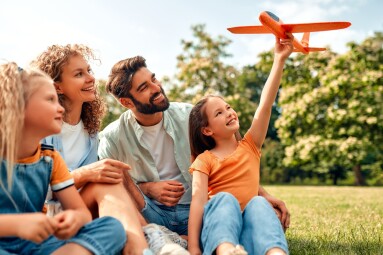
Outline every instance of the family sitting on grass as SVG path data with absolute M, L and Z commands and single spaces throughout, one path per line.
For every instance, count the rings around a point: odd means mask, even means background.
M 169 102 L 160 83 L 146 65 L 145 58 L 138 56 L 119 61 L 112 68 L 105 88 L 128 110 L 98 134 L 104 111 L 104 104 L 96 90 L 95 81 L 89 62 L 96 59 L 91 49 L 83 45 L 51 46 L 33 61 L 30 68 L 23 69 L 13 62 L 0 65 L 0 155 L 1 159 L 0 200 L 0 254 L 210 254 L 289 254 L 284 231 L 289 227 L 290 216 L 284 203 L 267 193 L 259 184 L 259 173 L 261 150 L 267 131 L 272 107 L 280 84 L 285 61 L 293 50 L 291 34 L 288 39 L 276 39 L 274 62 L 250 128 L 242 139 L 239 133 L 239 125 L 237 113 L 219 96 L 207 96 L 194 106 L 186 103 Z

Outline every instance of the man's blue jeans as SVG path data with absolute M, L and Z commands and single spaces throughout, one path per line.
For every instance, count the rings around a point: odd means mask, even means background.
M 145 201 L 145 205 L 141 212 L 146 220 L 150 223 L 154 223 L 159 225 L 163 225 L 172 231 L 177 233 L 180 235 L 188 235 L 188 221 L 190 209 L 190 204 L 179 204 L 173 207 L 169 207 L 164 205 L 159 205 L 155 203 L 149 198 L 143 194 Z
M 209 255 L 213 254 L 217 247 L 224 242 L 228 242 L 235 245 L 239 244 L 243 245 L 248 254 L 255 255 L 263 255 L 272 248 L 277 247 L 288 253 L 288 245 L 279 219 L 271 206 L 264 197 L 257 196 L 251 199 L 242 213 L 237 199 L 229 193 L 221 192 L 213 197 L 205 206 L 204 210 L 203 223 L 201 234 L 201 247 L 204 255 Z

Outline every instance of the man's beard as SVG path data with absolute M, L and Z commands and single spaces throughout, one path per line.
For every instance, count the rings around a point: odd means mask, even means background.
M 162 86 L 161 88 L 161 92 L 159 92 L 155 94 L 149 99 L 149 103 L 147 104 L 139 102 L 139 101 L 132 97 L 133 98 L 131 98 L 138 112 L 142 113 L 143 114 L 153 114 L 158 112 L 162 112 L 168 109 L 170 104 L 169 105 L 169 101 L 164 92 Z M 162 93 L 164 97 L 164 100 L 158 105 L 157 105 L 153 103 L 154 99 L 155 98 Z

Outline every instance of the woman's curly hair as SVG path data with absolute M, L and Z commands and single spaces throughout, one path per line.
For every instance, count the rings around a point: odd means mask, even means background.
M 30 65 L 35 66 L 49 75 L 55 83 L 61 81 L 61 77 L 63 70 L 63 66 L 69 63 L 70 57 L 80 55 L 88 62 L 92 60 L 95 61 L 100 61 L 96 57 L 92 49 L 82 44 L 70 44 L 66 45 L 52 45 L 45 51 L 38 56 Z M 96 89 L 96 97 L 94 101 L 90 102 L 84 102 L 82 107 L 81 118 L 84 124 L 84 126 L 90 135 L 94 135 L 100 130 L 101 122 L 105 112 L 105 104 Z M 64 95 L 58 95 L 60 103 L 67 111 L 69 106 L 66 104 Z M 64 112 L 64 120 L 67 118 Z

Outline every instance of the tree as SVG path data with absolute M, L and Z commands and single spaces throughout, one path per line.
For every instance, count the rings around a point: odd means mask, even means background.
M 382 174 L 383 160 L 383 113 L 382 109 L 383 81 L 383 37 L 382 33 L 377 33 L 372 37 L 367 39 L 359 45 L 355 43 L 348 43 L 350 50 L 342 55 L 337 55 L 331 52 L 316 54 L 298 55 L 290 66 L 284 76 L 284 85 L 280 98 L 280 104 L 283 110 L 280 118 L 277 122 L 278 134 L 285 148 L 284 165 L 288 167 L 298 167 L 306 171 L 313 171 L 319 174 L 331 174 L 334 182 L 340 177 L 344 176 L 344 170 L 354 171 L 356 185 L 362 185 L 367 184 L 364 177 L 368 174 Z
M 232 42 L 223 36 L 214 38 L 205 31 L 205 25 L 196 25 L 191 28 L 193 32 L 194 40 L 182 40 L 183 52 L 177 58 L 177 70 L 178 70 L 175 83 L 166 77 L 165 84 L 173 83 L 168 95 L 170 100 L 195 103 L 204 96 L 208 94 L 220 94 L 237 111 L 241 124 L 241 130 L 243 133 L 244 127 L 248 128 L 254 112 L 255 106 L 248 98 L 243 96 L 252 94 L 247 88 L 237 83 L 238 72 L 236 68 L 223 62 L 225 58 L 230 57 L 225 48 Z
M 249 92 L 249 97 L 252 102 L 256 102 L 258 104 L 260 101 L 262 90 L 271 70 L 273 62 L 273 50 L 261 53 L 258 55 L 259 60 L 256 64 L 243 67 L 237 81 L 238 82 L 238 86 L 246 88 Z M 268 130 L 266 137 L 272 140 L 278 140 L 277 131 L 275 127 L 275 122 L 278 118 L 280 114 L 280 109 L 277 103 L 272 106 L 272 111 L 269 125 Z M 250 117 L 251 121 L 254 113 L 254 108 Z M 247 127 L 246 125 L 246 131 L 250 126 L 251 122 L 249 122 Z M 277 94 L 276 102 L 278 101 L 278 96 Z M 289 60 L 286 61 L 289 62 Z
M 190 92 L 190 94 L 197 94 L 194 92 L 205 92 L 209 89 L 223 93 L 225 95 L 233 95 L 234 79 L 236 75 L 236 70 L 231 66 L 223 64 L 223 59 L 231 56 L 226 51 L 226 47 L 232 42 L 223 36 L 219 36 L 215 39 L 205 31 L 205 25 L 199 25 L 191 26 L 194 38 L 195 36 L 196 41 L 190 40 L 191 41 L 183 40 L 181 42 L 184 51 L 177 57 L 177 68 L 179 71 L 177 74 L 177 79 L 181 84 L 178 88 L 180 92 L 188 92 L 192 87 L 194 91 Z
M 102 121 L 101 127 L 101 131 L 103 129 L 109 124 L 115 120 L 118 119 L 121 114 L 126 110 L 112 95 L 107 93 L 106 90 L 106 81 L 104 80 L 98 80 L 98 87 L 100 94 L 100 95 L 106 103 L 106 113 Z

